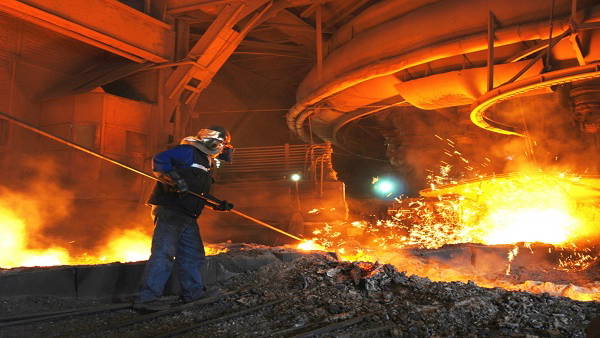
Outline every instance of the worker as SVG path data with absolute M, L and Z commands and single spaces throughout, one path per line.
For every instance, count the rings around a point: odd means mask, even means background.
M 233 209 L 233 204 L 226 201 L 221 201 L 208 195 L 212 180 L 211 173 L 221 160 L 230 162 L 233 150 L 229 133 L 224 127 L 214 126 L 204 129 L 200 129 L 196 136 L 185 137 L 179 145 L 155 155 L 153 159 L 153 171 L 156 176 L 169 184 L 157 182 L 148 202 L 152 207 L 152 214 L 155 227 L 152 240 L 151 255 L 145 267 L 142 284 L 139 295 L 134 303 L 134 309 L 147 310 L 161 306 L 159 299 L 175 265 L 178 272 L 182 294 L 181 298 L 183 302 L 189 302 L 212 295 L 205 287 L 200 273 L 205 259 L 205 253 L 197 222 L 198 217 L 207 203 L 203 198 L 187 193 L 192 192 L 211 197 L 214 203 L 207 204 L 215 210 L 226 211 Z

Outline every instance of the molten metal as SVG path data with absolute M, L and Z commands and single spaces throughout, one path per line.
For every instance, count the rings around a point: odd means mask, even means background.
M 586 288 L 560 286 L 550 283 L 527 282 L 519 284 L 502 279 L 490 278 L 462 270 L 457 266 L 443 267 L 425 264 L 414 256 L 406 254 L 408 249 L 436 249 L 448 244 L 479 243 L 487 245 L 538 242 L 550 244 L 548 249 L 554 248 L 559 258 L 552 270 L 573 272 L 584 270 L 597 262 L 598 258 L 591 242 L 600 242 L 600 232 L 596 226 L 600 212 L 595 204 L 600 194 L 600 178 L 573 176 L 563 174 L 520 173 L 473 180 L 466 183 L 441 186 L 432 185 L 431 189 L 421 192 L 426 198 L 401 200 L 392 220 L 380 221 L 374 224 L 361 222 L 330 224 L 314 231 L 313 241 L 329 251 L 335 251 L 344 260 L 391 263 L 408 272 L 440 281 L 475 281 L 481 286 L 557 294 L 580 300 L 600 300 L 600 285 L 592 284 Z M 502 275 L 510 275 L 512 262 L 520 252 L 516 245 L 497 261 L 490 261 L 489 264 L 504 267 Z
M 432 188 L 421 192 L 425 197 L 457 196 L 451 204 L 456 211 L 457 225 L 470 242 L 489 244 L 508 244 L 520 242 L 539 242 L 551 244 L 563 244 L 589 238 L 594 235 L 598 236 L 594 221 L 600 214 L 593 202 L 600 197 L 600 178 L 569 175 L 563 173 L 551 174 L 538 172 L 536 173 L 518 173 L 478 179 L 465 183 Z

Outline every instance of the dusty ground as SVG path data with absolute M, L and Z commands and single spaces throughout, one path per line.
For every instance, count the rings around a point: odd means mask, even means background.
M 415 276 L 408 276 L 390 265 L 340 262 L 333 256 L 325 253 L 307 255 L 292 262 L 272 264 L 250 273 L 238 274 L 220 286 L 224 291 L 243 290 L 223 297 L 215 303 L 195 306 L 150 320 L 116 329 L 111 328 L 132 318 L 140 318 L 140 314 L 129 309 L 3 328 L 0 322 L 0 337 L 50 337 L 61 336 L 83 337 L 136 337 L 169 336 L 170 331 L 198 325 L 181 336 L 194 337 L 281 337 L 306 335 L 321 327 L 321 337 L 585 337 L 585 330 L 591 320 L 600 316 L 600 302 L 579 302 L 563 297 L 482 288 L 472 283 L 449 282 L 435 282 Z M 0 317 L 17 314 L 99 305 L 99 302 L 48 297 L 21 297 L 0 298 Z M 253 310 L 236 318 L 224 319 L 226 315 L 247 309 Z M 326 327 L 336 323 L 349 324 L 344 327 Z M 258 309 L 254 308 L 262 304 L 268 304 Z

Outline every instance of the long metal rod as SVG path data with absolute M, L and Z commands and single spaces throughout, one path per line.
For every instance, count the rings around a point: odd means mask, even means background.
M 118 161 L 82 146 L 58 136 L 51 134 L 17 118 L 3 112 L 0 112 L 0 117 L 9 121 L 19 126 L 29 130 L 76 149 L 126 169 L 150 179 L 167 184 L 169 183 L 140 170 L 134 168 Z M 302 240 L 300 237 L 296 236 L 243 213 L 231 208 L 230 212 L 254 222 L 258 224 L 297 240 Z M 204 200 L 213 206 L 218 204 L 206 197 L 206 196 L 190 191 L 189 193 Z
M 543 51 L 533 58 L 518 72 L 510 79 L 501 85 L 501 86 L 515 81 L 518 79 L 538 61 L 545 55 L 547 51 Z
M 245 214 L 237 210 L 231 208 L 230 212 L 254 222 L 270 229 L 285 235 L 289 237 L 299 241 L 303 240 L 303 239 L 297 236 L 291 234 L 264 222 L 255 218 Z

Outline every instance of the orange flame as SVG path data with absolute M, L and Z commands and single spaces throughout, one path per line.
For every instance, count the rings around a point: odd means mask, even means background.
M 594 220 L 600 211 L 596 208 L 582 208 L 581 202 L 596 194 L 595 187 L 600 181 L 591 179 L 583 180 L 579 177 L 562 174 L 523 173 L 478 180 L 464 184 L 435 188 L 422 193 L 427 196 L 439 196 L 443 194 L 457 194 L 462 197 L 448 203 L 452 209 L 449 213 L 456 217 L 449 223 L 455 223 L 463 237 L 467 237 L 472 242 L 487 244 L 508 244 L 520 242 L 539 242 L 551 244 L 564 244 L 594 234 Z
M 148 259 L 150 255 L 151 242 L 151 238 L 149 235 L 138 230 L 129 229 L 127 230 L 119 231 L 113 233 L 107 243 L 99 253 L 94 256 L 101 262 L 115 262 L 113 261 L 127 262 L 140 261 Z
M 48 266 L 72 264 L 97 264 L 113 262 L 131 262 L 149 259 L 151 243 L 151 235 L 139 229 L 126 229 L 113 232 L 102 246 L 96 252 L 79 255 L 72 255 L 66 247 L 53 247 L 42 249 L 33 249 L 29 248 L 28 236 L 35 230 L 35 226 L 31 226 L 21 217 L 17 213 L 2 206 L 0 200 L 0 252 L 9 254 L 0 255 L 0 267 L 4 268 L 34 266 Z M 227 251 L 227 249 L 218 245 L 206 244 L 205 249 L 206 255 L 215 255 Z
M 67 250 L 62 248 L 54 247 L 43 249 L 32 249 L 27 246 L 27 238 L 28 234 L 26 222 L 17 215 L 15 211 L 4 206 L 0 205 L 0 224 L 2 228 L 0 235 L 0 250 L 3 254 L 0 257 L 0 267 L 29 266 L 35 266 L 58 265 L 69 257 Z

